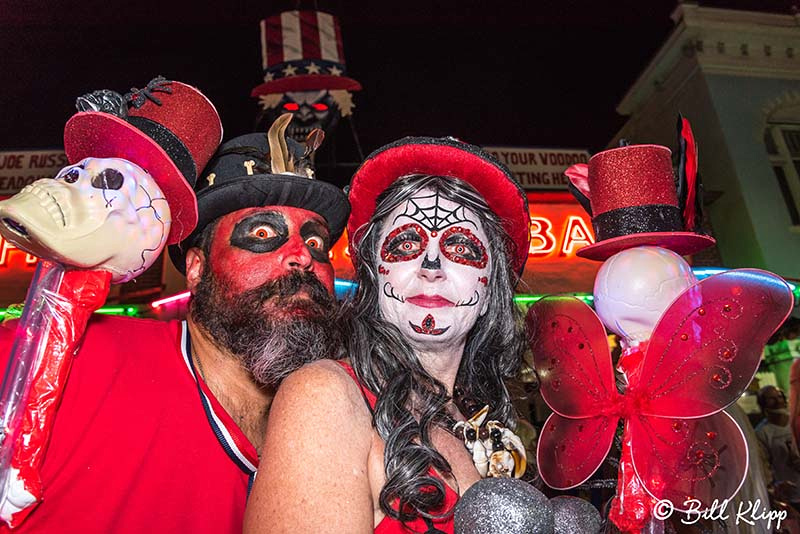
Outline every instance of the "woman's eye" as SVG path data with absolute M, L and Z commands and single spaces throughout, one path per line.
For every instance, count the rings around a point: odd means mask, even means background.
M 445 247 L 445 252 L 446 252 L 452 255 L 465 256 L 470 256 L 472 257 L 477 256 L 478 251 L 474 248 L 463 244 L 452 244 Z
M 398 248 L 402 251 L 408 253 L 413 252 L 419 249 L 420 242 L 410 241 L 405 241 L 400 243 Z
M 254 237 L 261 239 L 268 239 L 276 236 L 277 235 L 275 231 L 272 227 L 263 225 L 254 229 L 251 233 Z
M 414 223 L 409 223 L 393 230 L 386 238 L 381 248 L 381 258 L 385 261 L 391 262 L 412 260 L 420 255 L 427 245 L 428 239 L 426 232 L 422 227 Z

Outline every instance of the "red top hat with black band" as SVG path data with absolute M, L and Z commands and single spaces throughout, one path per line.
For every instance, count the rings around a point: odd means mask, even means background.
M 577 255 L 589 259 L 603 261 L 625 249 L 647 245 L 667 248 L 681 255 L 692 254 L 715 244 L 715 240 L 711 237 L 687 230 L 683 208 L 679 206 L 670 148 L 658 145 L 630 145 L 600 152 L 590 159 L 588 166 L 579 164 L 569 168 L 566 172 L 579 199 L 585 195 L 584 201 L 588 199 L 589 206 L 582 202 L 591 216 L 596 238 L 595 244 L 578 249 Z
M 78 98 L 77 105 L 79 113 L 70 118 L 65 127 L 64 136 L 65 152 L 70 163 L 75 163 L 87 157 L 126 159 L 145 169 L 155 180 L 167 198 L 172 216 L 172 224 L 167 244 L 177 243 L 191 233 L 198 221 L 197 204 L 193 188 L 197 177 L 211 157 L 222 139 L 222 125 L 215 107 L 198 89 L 185 84 L 157 77 L 143 89 L 134 89 L 125 95 L 106 90 L 96 91 Z
M 360 83 L 346 76 L 345 61 L 340 26 L 337 18 L 330 14 L 314 10 L 300 11 L 295 10 L 281 13 L 262 20 L 260 24 L 261 38 L 262 65 L 264 74 L 264 83 L 252 89 L 251 96 L 299 91 L 328 90 L 344 90 L 357 91 L 361 89 Z
M 352 245 L 360 240 L 360 233 L 375 211 L 377 197 L 398 178 L 411 174 L 425 174 L 457 178 L 469 184 L 482 195 L 491 210 L 497 214 L 515 246 L 512 259 L 515 270 L 520 274 L 527 259 L 530 240 L 530 220 L 526 194 L 509 170 L 492 156 L 476 146 L 465 143 L 453 138 L 407 137 L 383 147 L 370 154 L 356 172 L 350 184 L 349 193 L 351 212 L 347 227 L 351 252 L 358 249 Z

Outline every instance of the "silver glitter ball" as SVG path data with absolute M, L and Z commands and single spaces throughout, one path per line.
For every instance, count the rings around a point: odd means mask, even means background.
M 601 525 L 601 519 L 599 511 L 589 502 L 581 498 L 569 496 L 559 496 L 551 499 L 549 502 L 553 509 L 555 521 L 555 534 L 596 534 L 600 531 Z
M 497 533 L 512 534 L 554 534 L 554 516 L 552 508 L 545 495 L 529 484 L 517 479 L 495 478 L 486 478 L 476 483 L 468 489 L 457 503 L 454 513 L 455 534 L 493 534 Z

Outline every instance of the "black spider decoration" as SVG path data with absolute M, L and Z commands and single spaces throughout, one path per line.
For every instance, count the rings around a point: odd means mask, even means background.
M 131 88 L 130 92 L 126 93 L 124 97 L 129 106 L 133 106 L 137 109 L 141 108 L 148 99 L 157 105 L 161 106 L 162 102 L 152 93 L 160 92 L 170 94 L 174 91 L 171 86 L 173 82 L 165 79 L 163 76 L 158 76 L 149 82 L 144 89 Z

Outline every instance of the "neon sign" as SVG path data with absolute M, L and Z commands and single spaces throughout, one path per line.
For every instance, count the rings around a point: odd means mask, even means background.
M 10 265 L 9 257 L 11 256 L 11 252 L 15 251 L 14 256 L 24 254 L 25 256 L 25 266 L 34 266 L 37 262 L 39 258 L 20 250 L 14 245 L 0 236 L 0 267 L 9 267 Z

